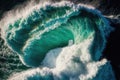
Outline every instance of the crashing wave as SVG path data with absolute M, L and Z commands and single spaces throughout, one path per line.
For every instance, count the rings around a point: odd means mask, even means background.
M 96 80 L 94 79 L 101 80 L 113 80 L 115 79 L 111 67 L 109 63 L 106 59 L 99 60 L 102 54 L 102 52 L 105 46 L 106 41 L 106 37 L 107 37 L 111 30 L 111 28 L 109 25 L 108 21 L 102 16 L 100 12 L 91 7 L 91 8 L 81 4 L 76 5 L 76 4 L 69 2 L 60 2 L 58 3 L 53 3 L 55 4 L 47 3 L 48 4 L 34 6 L 30 12 L 25 16 L 23 16 L 18 19 L 12 23 L 8 24 L 2 28 L 2 32 L 4 33 L 3 37 L 10 48 L 18 54 L 21 60 L 26 66 L 35 67 L 41 67 L 34 69 L 30 70 L 19 73 L 16 74 L 11 77 L 10 80 Z M 106 74 L 108 75 L 103 75 Z

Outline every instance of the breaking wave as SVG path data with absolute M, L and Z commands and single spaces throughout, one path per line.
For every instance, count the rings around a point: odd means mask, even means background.
M 70 2 L 61 2 L 57 3 L 53 3 L 55 4 L 47 3 L 48 4 L 34 6 L 32 9 L 28 14 L 17 19 L 12 23 L 7 24 L 4 28 L 2 28 L 3 35 L 2 36 L 5 40 L 8 46 L 14 51 L 18 54 L 21 60 L 26 66 L 35 67 L 40 67 L 38 68 L 29 70 L 19 73 L 16 74 L 11 77 L 10 80 L 103 80 L 104 77 L 105 79 L 106 80 L 115 80 L 114 75 L 112 71 L 112 69 L 109 63 L 106 59 L 99 60 L 102 54 L 103 49 L 105 48 L 106 38 L 110 32 L 111 31 L 111 27 L 109 25 L 108 21 L 102 16 L 100 12 L 91 7 L 91 8 L 81 4 L 74 4 Z

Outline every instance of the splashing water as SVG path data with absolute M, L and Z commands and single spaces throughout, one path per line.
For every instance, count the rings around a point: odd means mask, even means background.
M 109 24 L 105 18 L 101 15 L 101 13 L 93 8 L 88 8 L 87 6 L 80 4 L 77 5 L 69 2 L 62 2 L 58 3 L 50 4 L 41 5 L 43 6 L 38 5 L 33 8 L 26 16 L 22 16 L 12 23 L 6 24 L 8 25 L 1 29 L 4 34 L 3 37 L 10 48 L 18 54 L 21 60 L 26 66 L 35 67 L 41 67 L 39 68 L 33 69 L 19 73 L 16 74 L 11 77 L 10 80 L 42 80 L 104 80 L 102 79 L 109 80 L 115 80 L 114 75 L 110 66 L 106 59 L 99 61 L 100 58 L 106 42 L 106 38 L 111 30 L 111 28 Z M 108 76 L 111 75 L 111 77 Z

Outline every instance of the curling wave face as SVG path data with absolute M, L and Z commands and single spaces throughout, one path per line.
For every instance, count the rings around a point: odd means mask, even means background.
M 47 5 L 43 7 L 38 8 L 40 9 L 33 10 L 27 17 L 18 19 L 14 24 L 10 24 L 7 29 L 5 35 L 6 33 L 5 38 L 10 47 L 20 55 L 23 61 L 26 65 L 33 66 L 39 66 L 42 61 L 47 53 L 51 50 L 53 49 L 62 47 L 62 48 L 67 46 L 69 42 L 69 40 L 73 40 L 73 44 L 78 44 L 89 38 L 94 37 L 95 42 L 93 42 L 93 45 L 90 53 L 94 58 L 95 59 L 99 59 L 99 56 L 102 50 L 104 46 L 105 41 L 105 37 L 104 28 L 105 30 L 107 26 L 103 18 L 100 16 L 98 12 L 96 12 L 92 9 L 88 10 L 84 7 L 83 6 L 67 5 L 58 5 L 58 7 L 56 3 L 56 5 Z M 99 51 L 100 51 L 100 53 L 97 53 L 98 57 L 95 58 L 96 52 Z
M 17 19 L 13 24 L 9 24 L 3 31 L 5 33 L 4 38 L 11 49 L 16 52 L 19 56 L 21 60 L 25 65 L 33 67 L 44 66 L 48 67 L 49 68 L 55 68 L 52 72 L 55 76 L 56 72 L 61 74 L 65 76 L 65 79 L 61 78 L 60 80 L 74 80 L 78 80 L 78 77 L 74 79 L 69 77 L 71 76 L 72 77 L 79 76 L 79 79 L 84 80 L 91 78 L 90 75 L 95 76 L 98 70 L 98 66 L 99 67 L 107 62 L 105 61 L 97 62 L 100 58 L 102 52 L 105 46 L 106 41 L 106 37 L 109 33 L 111 29 L 108 22 L 107 23 L 106 19 L 100 14 L 101 13 L 93 8 L 89 8 L 85 6 L 80 4 L 76 5 L 72 3 L 68 2 L 60 2 L 62 3 L 49 4 L 43 5 L 33 9 L 27 16 Z M 92 69 L 96 68 L 96 71 L 92 73 L 92 70 L 89 70 L 88 67 L 91 67 L 91 65 L 95 68 L 90 68 Z M 83 78 L 82 74 L 87 75 L 88 76 Z M 89 72 L 84 72 L 81 70 L 87 71 Z M 56 78 L 56 80 L 59 80 L 59 79 Z M 46 80 L 48 79 L 44 79 L 42 80 Z M 80 76 L 81 73 L 82 75 Z

